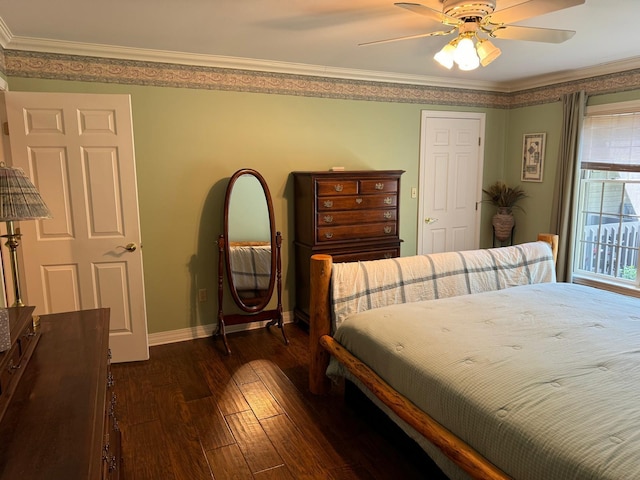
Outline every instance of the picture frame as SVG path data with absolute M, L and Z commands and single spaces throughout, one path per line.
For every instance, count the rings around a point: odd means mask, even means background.
M 521 181 L 538 182 L 543 182 L 544 159 L 545 153 L 546 133 L 531 133 L 529 134 L 524 134 L 523 139 L 522 167 L 521 176 Z

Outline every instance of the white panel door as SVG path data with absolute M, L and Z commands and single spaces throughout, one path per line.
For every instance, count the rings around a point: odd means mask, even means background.
M 110 307 L 110 346 L 114 361 L 131 361 L 148 359 L 148 347 L 145 303 L 130 99 L 128 95 L 69 94 L 6 92 L 6 103 L 12 164 L 23 169 L 31 178 L 52 212 L 54 218 L 35 222 L 21 222 L 22 241 L 21 247 L 25 304 L 36 306 L 36 312 L 41 314 L 104 307 Z
M 482 140 L 484 133 L 484 114 L 471 114 L 456 112 L 425 112 L 422 117 L 420 168 L 420 194 L 418 236 L 418 254 L 475 249 L 479 247 L 479 224 L 480 218 L 479 201 L 481 200 Z

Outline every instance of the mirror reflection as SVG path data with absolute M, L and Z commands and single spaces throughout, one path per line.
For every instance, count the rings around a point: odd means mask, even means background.
M 243 303 L 249 306 L 259 305 L 269 294 L 269 288 L 271 280 L 272 260 L 271 230 L 268 205 L 260 181 L 253 175 L 243 174 L 236 179 L 229 201 L 228 226 L 229 260 L 232 284 Z

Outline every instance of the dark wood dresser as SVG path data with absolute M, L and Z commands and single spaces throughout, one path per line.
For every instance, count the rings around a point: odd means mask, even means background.
M 108 345 L 109 339 L 109 309 L 96 309 L 40 316 L 39 328 L 40 339 L 27 364 L 20 367 L 24 370 L 0 422 L 0 479 L 12 480 L 55 479 L 122 479 L 120 472 L 120 433 L 115 415 L 115 396 L 113 392 Z
M 386 170 L 384 171 L 293 172 L 294 185 L 295 233 L 296 303 L 294 313 L 296 319 L 308 323 L 309 319 L 310 276 L 309 261 L 311 255 L 319 253 L 332 255 L 335 262 L 371 260 L 400 256 L 399 219 L 400 178 L 404 170 Z

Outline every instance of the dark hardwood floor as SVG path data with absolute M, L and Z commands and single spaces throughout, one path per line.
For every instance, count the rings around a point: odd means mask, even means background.
M 228 335 L 233 355 L 225 356 L 221 341 L 209 338 L 152 347 L 150 361 L 112 365 L 118 397 L 117 409 L 123 440 L 123 472 L 127 480 L 272 479 L 426 479 L 444 478 L 415 445 L 392 428 L 370 409 L 344 401 L 343 386 L 336 386 L 330 396 L 312 396 L 307 389 L 308 333 L 294 323 L 284 327 L 290 340 L 290 346 L 283 345 L 281 332 L 275 327 Z

